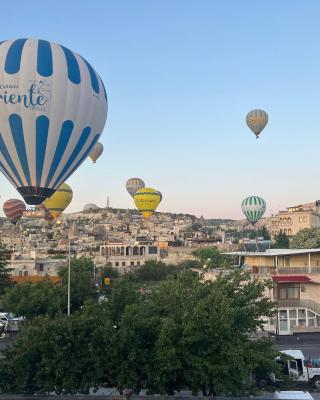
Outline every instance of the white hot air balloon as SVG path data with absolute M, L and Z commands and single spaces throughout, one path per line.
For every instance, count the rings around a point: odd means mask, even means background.
M 103 152 L 104 149 L 102 144 L 101 142 L 97 142 L 95 146 L 93 148 L 89 156 L 94 163 L 96 162 L 99 157 L 100 157 Z
M 28 204 L 39 204 L 52 195 L 59 186 L 77 169 L 90 153 L 97 142 L 103 130 L 107 115 L 107 98 L 104 86 L 100 77 L 85 59 L 61 45 L 42 40 L 32 39 L 5 40 L 0 46 L 0 170 L 17 189 Z
M 135 193 L 140 189 L 145 187 L 145 184 L 143 180 L 139 178 L 130 178 L 126 183 L 126 188 L 130 195 L 134 198 Z
M 268 114 L 263 110 L 257 109 L 249 112 L 246 117 L 246 122 L 251 131 L 255 134 L 257 139 L 258 139 L 260 134 L 267 124 L 268 122 Z

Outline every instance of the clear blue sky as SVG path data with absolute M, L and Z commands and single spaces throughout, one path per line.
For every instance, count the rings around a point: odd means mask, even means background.
M 246 0 L 157 0 L 95 0 L 35 1 L 13 0 L 1 3 L 1 39 L 24 37 L 43 38 L 63 44 L 88 59 L 104 80 L 109 98 L 109 116 L 101 139 L 106 150 L 95 166 L 87 160 L 69 180 L 75 194 L 69 211 L 77 211 L 90 201 L 104 207 L 108 195 L 113 207 L 133 207 L 132 202 L 124 187 L 126 180 L 135 176 L 142 177 L 148 185 L 163 192 L 163 201 L 158 210 L 187 212 L 208 217 L 241 217 L 240 201 L 249 194 L 261 195 L 267 200 L 268 213 L 281 207 L 320 199 L 320 165 L 319 161 L 320 137 L 320 1 L 270 0 L 266 1 Z M 254 108 L 263 108 L 269 113 L 269 124 L 258 141 L 245 125 L 245 113 Z M 7 197 L 20 197 L 5 178 L 1 177 L 1 204 Z

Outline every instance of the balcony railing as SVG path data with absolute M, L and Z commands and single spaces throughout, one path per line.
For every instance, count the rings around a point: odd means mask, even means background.
M 276 300 L 278 308 L 306 308 L 312 311 L 318 315 L 320 316 L 320 303 L 316 302 L 317 301 L 306 299 L 308 300 L 300 300 L 296 299 L 298 300 Z
M 278 267 L 278 274 L 281 275 L 304 274 L 320 274 L 320 268 L 319 266 L 313 267 L 299 266 L 296 266 L 292 267 Z M 256 266 L 258 267 L 247 266 L 246 269 L 247 270 L 258 276 L 269 276 L 277 274 L 276 267 L 272 266 Z

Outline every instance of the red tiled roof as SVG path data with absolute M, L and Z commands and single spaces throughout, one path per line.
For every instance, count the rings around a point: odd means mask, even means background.
M 271 277 L 274 282 L 283 282 L 281 283 L 290 282 L 303 282 L 310 283 L 313 281 L 308 276 L 302 275 L 276 275 Z
M 58 276 L 11 276 L 11 280 L 16 283 L 19 284 L 27 282 L 34 283 L 40 282 L 46 279 L 50 279 L 53 283 L 59 283 L 61 280 L 62 279 Z

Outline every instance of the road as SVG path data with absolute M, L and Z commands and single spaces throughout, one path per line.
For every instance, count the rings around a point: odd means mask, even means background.
M 297 349 L 301 350 L 306 358 L 320 358 L 320 333 L 300 333 L 302 334 L 297 334 L 285 336 L 279 336 L 274 339 L 275 346 L 278 350 Z

